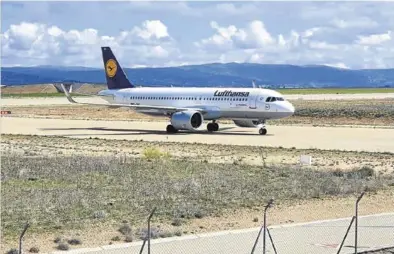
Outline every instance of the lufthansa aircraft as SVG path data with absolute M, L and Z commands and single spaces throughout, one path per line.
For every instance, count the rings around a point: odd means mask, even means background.
M 292 104 L 284 99 L 281 94 L 273 90 L 257 88 L 197 88 L 163 87 L 137 87 L 130 82 L 122 68 L 112 52 L 111 47 L 101 47 L 108 89 L 101 91 L 97 94 L 109 103 L 98 104 L 90 103 L 79 103 L 74 100 L 63 84 L 61 85 L 65 93 L 68 100 L 73 103 L 96 106 L 122 107 L 131 108 L 140 113 L 157 116 L 162 115 L 169 116 L 170 122 L 166 129 L 167 133 L 175 133 L 181 130 L 196 130 L 203 124 L 204 120 L 212 121 L 206 125 L 209 132 L 219 131 L 219 126 L 217 120 L 223 118 L 232 119 L 235 124 L 240 127 L 252 127 L 259 128 L 259 134 L 264 135 L 268 132 L 265 127 L 265 121 L 269 119 L 278 119 L 288 117 L 294 114 L 294 108 Z

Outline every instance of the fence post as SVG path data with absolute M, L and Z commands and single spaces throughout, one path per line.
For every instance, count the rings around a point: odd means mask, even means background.
M 153 215 L 156 209 L 156 206 L 152 211 L 148 219 L 148 254 L 150 254 L 150 245 L 151 231 L 150 222 Z
M 22 254 L 22 241 L 25 234 L 29 226 L 30 226 L 29 223 L 26 223 L 24 228 L 20 236 L 19 241 L 19 254 Z
M 263 254 L 267 253 L 266 252 L 266 230 L 267 232 L 266 227 L 266 213 L 269 207 L 271 207 L 272 204 L 274 200 L 272 199 L 271 198 L 265 208 L 264 213 L 264 225 L 263 242 Z
M 358 238 L 358 204 L 364 195 L 365 193 L 365 192 L 364 190 L 358 198 L 356 202 L 355 213 L 355 254 L 359 253 L 357 252 Z
M 337 254 L 339 254 L 341 250 L 346 239 L 352 225 L 355 219 L 355 216 L 353 216 L 349 225 L 346 232 L 344 237 L 341 243 L 337 252 Z
M 271 243 L 274 250 L 274 253 L 277 254 L 277 251 L 275 246 L 270 232 L 268 228 L 267 229 L 267 230 Z
M 265 250 L 266 234 L 266 214 L 267 210 L 273 203 L 274 199 L 270 199 L 265 207 L 264 212 L 264 220 L 263 227 L 261 227 L 257 237 L 256 239 L 251 253 L 253 254 L 256 247 L 261 234 L 261 232 L 264 228 L 263 239 L 263 253 L 265 254 Z

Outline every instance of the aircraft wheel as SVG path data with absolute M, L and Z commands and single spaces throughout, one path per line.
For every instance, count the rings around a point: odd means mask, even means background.
M 266 135 L 267 133 L 267 132 L 266 128 L 260 128 L 259 130 L 259 134 L 262 135 Z
M 213 123 L 208 123 L 207 125 L 207 129 L 210 133 L 211 132 L 215 131 L 215 124 Z
M 166 131 L 168 132 L 166 133 L 177 133 L 178 131 L 175 127 L 171 125 L 167 125 Z
M 213 123 L 214 127 L 214 131 L 218 131 L 219 129 L 219 125 L 217 123 Z

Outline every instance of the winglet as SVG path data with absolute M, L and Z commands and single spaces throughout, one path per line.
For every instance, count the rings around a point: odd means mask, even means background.
M 256 80 L 252 80 L 252 84 L 253 88 L 256 88 L 255 81 Z
M 67 98 L 69 102 L 73 103 L 77 103 L 71 96 L 68 91 L 65 87 L 63 83 L 61 84 L 60 84 L 62 88 L 62 89 L 64 92 L 66 96 L 66 98 Z

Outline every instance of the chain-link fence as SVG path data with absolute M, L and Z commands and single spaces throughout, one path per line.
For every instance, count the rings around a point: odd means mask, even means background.
M 123 157 L 113 158 L 63 155 L 59 157 L 28 158 L 15 156 L 2 156 L 2 185 L 1 215 L 2 219 L 2 253 L 14 248 L 18 250 L 19 238 L 27 220 L 30 225 L 23 239 L 23 251 L 46 252 L 103 246 L 93 250 L 97 253 L 181 253 L 185 254 L 236 253 L 333 253 L 355 253 L 356 243 L 358 252 L 387 247 L 394 244 L 394 214 L 370 216 L 354 219 L 357 197 L 346 206 L 351 208 L 345 213 L 338 207 L 330 207 L 339 214 L 326 216 L 322 210 L 316 215 L 316 210 L 310 206 L 308 211 L 300 204 L 296 210 L 285 211 L 289 207 L 283 204 L 286 196 L 298 200 L 319 199 L 322 192 L 349 196 L 349 191 L 357 192 L 364 183 L 379 188 L 388 184 L 390 179 L 381 178 L 359 173 L 350 173 L 345 177 L 337 172 L 331 174 L 298 169 L 247 167 L 236 164 L 214 164 L 176 160 L 156 160 L 150 157 L 143 160 Z M 312 223 L 295 224 L 290 221 L 295 213 L 304 214 L 305 218 L 298 221 L 316 221 Z M 268 206 L 264 201 L 272 195 L 282 197 Z M 315 222 L 319 219 L 347 217 L 349 218 Z M 361 211 L 366 204 L 363 197 L 359 205 Z M 269 230 L 264 230 L 264 220 Z M 312 220 L 307 218 L 310 214 L 314 215 Z M 243 210 L 250 211 L 246 216 Z M 245 223 L 253 219 L 254 223 Z M 275 210 L 278 205 L 283 208 Z M 276 217 L 279 210 L 281 215 Z

